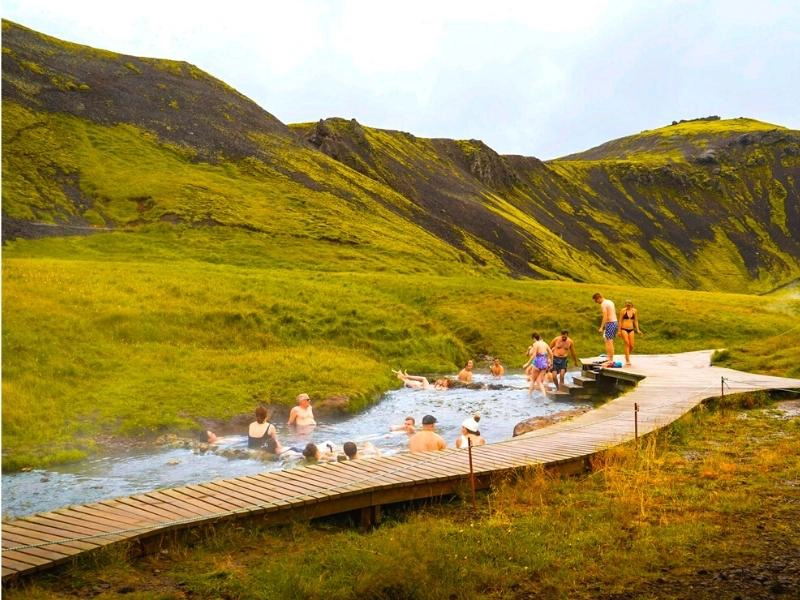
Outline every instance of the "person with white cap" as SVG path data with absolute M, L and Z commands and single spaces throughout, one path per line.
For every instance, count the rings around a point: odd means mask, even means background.
M 474 415 L 464 420 L 461 425 L 461 435 L 456 439 L 455 444 L 456 448 L 466 448 L 469 446 L 477 446 L 486 444 L 486 441 L 480 434 L 478 422 L 480 421 L 480 414 L 476 413 Z
M 422 430 L 413 435 L 409 440 L 409 450 L 412 452 L 418 452 L 442 450 L 446 449 L 446 443 L 442 437 L 435 433 L 434 429 L 437 421 L 435 417 L 431 415 L 425 415 L 422 420 Z
M 288 425 L 307 426 L 315 426 L 316 422 L 314 418 L 313 411 L 311 407 L 309 395 L 305 393 L 302 393 L 297 396 L 297 401 L 298 405 L 292 408 L 289 416 Z

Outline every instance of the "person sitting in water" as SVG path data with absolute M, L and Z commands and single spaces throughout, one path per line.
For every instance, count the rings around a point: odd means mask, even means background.
M 464 368 L 459 372 L 458 376 L 458 380 L 462 382 L 467 384 L 472 383 L 473 372 L 472 372 L 474 363 L 470 358 L 467 362 Z
M 307 393 L 302 393 L 297 396 L 297 403 L 299 404 L 291 409 L 288 421 L 288 425 L 307 426 L 315 426 L 316 424 L 311 406 L 311 401 Z
M 421 376 L 411 375 L 401 370 L 395 371 L 391 371 L 403 382 L 404 386 L 413 389 L 429 389 L 431 385 L 426 377 Z
M 302 454 L 306 463 L 311 464 L 317 463 L 321 459 L 321 454 L 317 446 L 313 442 L 309 442 L 303 450 Z
M 461 425 L 461 435 L 456 439 L 455 444 L 456 448 L 466 448 L 469 446 L 477 446 L 486 444 L 485 440 L 480 434 L 478 423 L 480 420 L 480 414 L 476 414 L 464 420 Z
M 498 378 L 502 377 L 505 370 L 503 366 L 500 362 L 499 358 L 494 358 L 491 366 L 490 367 L 490 371 L 493 377 Z
M 275 426 L 267 420 L 268 414 L 266 408 L 262 406 L 258 406 L 255 410 L 256 421 L 252 422 L 249 426 L 248 433 L 248 448 L 255 449 L 262 449 L 274 454 L 278 454 L 282 452 L 282 448 L 277 438 Z
M 431 415 L 425 415 L 422 420 L 422 430 L 418 432 L 409 439 L 409 450 L 412 452 L 420 452 L 446 449 L 446 443 L 442 437 L 435 433 L 434 429 L 437 419 Z
M 348 460 L 354 460 L 359 458 L 357 445 L 353 441 L 348 441 L 343 444 L 343 453 L 347 456 Z
M 416 432 L 415 419 L 413 416 L 407 416 L 404 420 L 403 425 L 398 425 L 390 426 L 390 431 L 405 431 L 407 434 L 412 435 Z

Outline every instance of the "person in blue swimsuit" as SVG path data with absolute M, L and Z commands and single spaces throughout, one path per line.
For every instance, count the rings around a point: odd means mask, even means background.
M 601 366 L 606 367 L 614 367 L 614 340 L 618 333 L 618 321 L 614 303 L 610 300 L 605 298 L 599 293 L 593 294 L 593 300 L 601 306 L 602 316 L 601 324 L 598 331 L 603 334 L 604 338 L 606 354 L 606 362 Z

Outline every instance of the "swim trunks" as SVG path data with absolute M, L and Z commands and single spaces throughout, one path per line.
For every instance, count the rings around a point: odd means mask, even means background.
M 562 370 L 567 370 L 568 364 L 568 357 L 554 357 L 553 362 L 553 369 L 555 372 L 559 372 Z
M 534 365 L 536 369 L 542 370 L 546 369 L 548 365 L 547 354 L 543 353 L 541 354 L 537 354 L 534 359 Z
M 618 324 L 617 320 L 612 322 L 606 323 L 604 337 L 608 340 L 612 340 L 616 337 L 618 329 Z

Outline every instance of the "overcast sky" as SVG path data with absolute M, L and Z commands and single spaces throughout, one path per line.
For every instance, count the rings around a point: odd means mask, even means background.
M 479 138 L 501 153 L 553 158 L 586 149 L 612 139 L 665 125 L 672 121 L 716 114 L 726 118 L 746 116 L 800 130 L 800 0 L 773 1 L 576 1 L 531 2 L 406 0 L 402 2 L 289 0 L 284 2 L 149 0 L 130 2 L 67 0 L 2 0 L 2 17 L 58 38 L 126 54 L 189 61 L 237 89 L 287 124 L 334 116 L 356 119 L 364 125 L 407 131 L 421 137 Z

